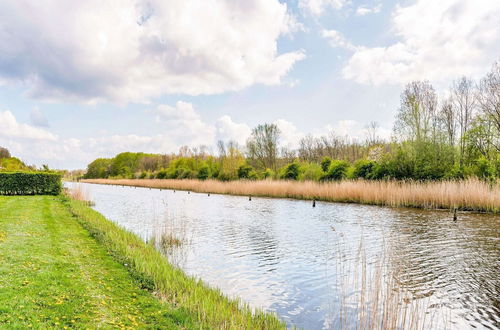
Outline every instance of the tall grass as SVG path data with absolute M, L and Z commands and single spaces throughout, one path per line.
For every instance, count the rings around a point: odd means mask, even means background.
M 216 329 L 277 329 L 285 328 L 285 324 L 275 316 L 258 310 L 254 310 L 237 300 L 227 298 L 218 290 L 207 287 L 203 282 L 187 276 L 180 270 L 174 267 L 151 245 L 144 242 L 137 236 L 121 228 L 81 202 L 65 198 L 63 200 L 77 220 L 102 244 L 114 258 L 129 268 L 130 273 L 145 287 L 155 291 L 158 295 L 180 310 L 189 315 L 199 324 L 199 328 Z
M 90 192 L 86 188 L 86 187 L 80 184 L 76 184 L 71 188 L 65 189 L 65 192 L 67 196 L 74 200 L 80 201 L 90 206 L 95 205 L 92 201 Z
M 391 260 L 391 257 L 386 255 L 387 248 L 382 248 L 382 252 L 373 262 L 368 263 L 364 246 L 361 238 L 358 250 L 354 259 L 348 262 L 337 256 L 337 282 L 340 292 L 340 303 L 338 313 L 340 320 L 336 327 L 342 329 L 425 329 L 436 328 L 436 324 L 447 325 L 447 321 L 436 322 L 435 317 L 428 318 L 427 314 L 433 313 L 430 308 L 429 300 L 419 297 L 401 285 L 400 278 L 404 276 L 404 270 Z
M 201 181 L 197 180 L 127 179 L 113 180 L 109 179 L 93 179 L 82 181 L 90 183 L 120 185 L 193 191 L 197 192 L 239 195 L 246 195 L 316 200 L 335 202 L 345 202 L 382 205 L 394 207 L 413 207 L 435 209 L 454 209 L 475 211 L 500 212 L 500 183 L 489 183 L 476 179 L 471 179 L 456 181 L 440 181 L 428 182 L 406 181 L 377 181 L 349 180 L 337 182 L 320 182 L 304 181 L 306 182 L 265 180 L 259 181 L 236 181 L 224 182 L 212 180 Z

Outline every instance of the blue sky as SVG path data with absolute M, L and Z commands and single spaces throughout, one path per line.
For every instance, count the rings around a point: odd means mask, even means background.
M 243 145 L 252 127 L 265 122 L 278 124 L 282 132 L 282 144 L 293 149 L 305 134 L 323 135 L 332 133 L 357 139 L 364 139 L 364 126 L 371 121 L 378 121 L 380 136 L 389 138 L 401 91 L 406 82 L 428 78 L 442 96 L 453 80 L 463 75 L 478 79 L 486 73 L 494 61 L 500 59 L 500 2 L 491 0 L 415 0 L 409 1 L 279 0 L 161 1 L 157 0 L 89 1 L 82 3 L 59 1 L 12 1 L 0 3 L 0 144 L 28 163 L 70 169 L 83 168 L 96 157 L 110 157 L 121 151 L 174 152 L 182 145 L 214 145 L 218 139 L 235 140 Z

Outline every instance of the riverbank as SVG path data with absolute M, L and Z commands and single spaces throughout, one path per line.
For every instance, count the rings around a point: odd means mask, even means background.
M 144 243 L 136 236 L 120 228 L 80 202 L 52 196 L 26 196 L 0 197 L 0 321 L 0 325 L 15 328 L 59 328 L 68 327 L 91 328 L 99 327 L 160 328 L 279 328 L 285 325 L 272 315 L 258 312 L 254 314 L 247 308 L 239 306 L 238 302 L 225 298 L 219 291 L 211 289 L 174 268 L 151 246 Z
M 193 191 L 203 193 L 212 193 L 251 196 L 274 197 L 324 201 L 368 204 L 395 207 L 411 207 L 431 209 L 454 209 L 496 213 L 500 212 L 500 185 L 496 184 L 492 185 L 482 181 L 474 179 L 459 181 L 444 181 L 426 182 L 404 181 L 347 181 L 319 183 L 307 181 L 303 182 L 291 181 L 232 181 L 226 182 L 211 180 L 179 180 L 157 179 L 88 179 L 80 182 L 100 184 L 105 184 Z

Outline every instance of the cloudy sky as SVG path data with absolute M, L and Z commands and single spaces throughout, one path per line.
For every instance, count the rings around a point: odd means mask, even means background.
M 364 125 L 375 120 L 381 125 L 380 135 L 389 136 L 402 88 L 406 82 L 417 79 L 429 79 L 440 92 L 461 74 L 480 78 L 500 56 L 500 0 L 421 0 L 399 1 L 315 0 L 100 0 L 78 1 L 50 0 L 2 0 L 0 4 L 0 144 L 29 164 L 47 164 L 56 168 L 83 168 L 96 157 L 109 157 L 121 151 L 140 151 L 162 153 L 177 151 L 181 145 L 212 145 L 219 139 L 244 142 L 255 125 L 266 122 L 278 124 L 282 132 L 282 143 L 293 147 L 304 134 L 324 135 L 332 130 L 338 134 L 362 138 Z

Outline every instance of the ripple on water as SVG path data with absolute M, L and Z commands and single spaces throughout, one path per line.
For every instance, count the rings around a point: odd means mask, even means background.
M 413 294 L 409 304 L 427 307 L 417 310 L 427 314 L 426 320 L 432 319 L 432 328 L 468 328 L 473 327 L 498 328 L 500 311 L 500 282 L 498 274 L 500 267 L 500 218 L 491 215 L 461 214 L 458 222 L 452 222 L 449 212 L 386 208 L 351 204 L 320 203 L 313 209 L 308 201 L 298 201 L 283 199 L 252 198 L 251 202 L 245 197 L 198 194 L 176 194 L 168 190 L 89 185 L 88 189 L 95 203 L 95 210 L 147 240 L 158 225 L 173 224 L 184 231 L 191 242 L 171 251 L 168 257 L 188 273 L 200 278 L 231 296 L 237 296 L 254 306 L 274 311 L 289 324 L 307 328 L 339 328 L 343 321 L 339 317 L 342 308 L 349 324 L 357 324 L 359 302 L 354 298 L 362 292 L 359 276 L 364 268 L 369 279 L 374 279 L 381 265 L 397 271 L 394 277 L 400 289 Z M 388 282 L 391 277 L 381 276 Z

